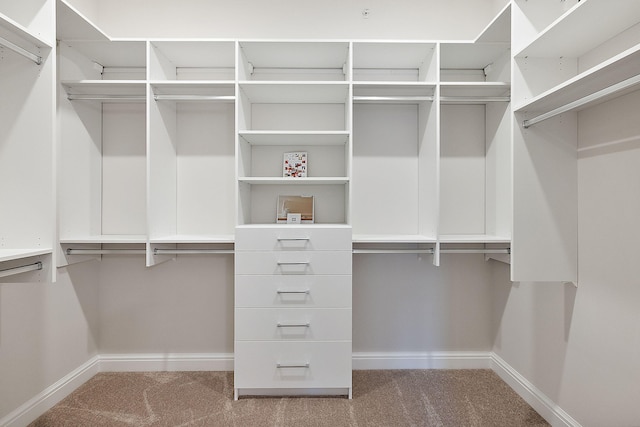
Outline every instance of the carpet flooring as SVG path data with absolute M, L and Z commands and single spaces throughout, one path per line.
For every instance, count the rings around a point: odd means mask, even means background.
M 159 372 L 137 373 L 99 373 L 31 424 L 30 427 L 87 426 L 129 427 L 134 426 L 283 426 L 308 426 L 355 427 L 386 426 L 491 427 L 550 426 L 547 422 L 528 405 L 491 370 L 386 370 L 382 371 L 353 371 L 353 400 L 342 397 L 244 397 L 237 401 L 233 401 L 233 372 Z

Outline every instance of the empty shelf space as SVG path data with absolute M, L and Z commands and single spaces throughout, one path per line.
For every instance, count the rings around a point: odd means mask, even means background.
M 310 145 L 344 145 L 349 141 L 349 131 L 255 131 L 243 131 L 238 134 L 251 145 L 299 145 L 303 146 Z

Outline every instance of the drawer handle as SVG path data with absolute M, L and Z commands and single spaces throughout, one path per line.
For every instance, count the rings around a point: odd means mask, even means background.
M 287 241 L 308 241 L 311 239 L 308 237 L 294 237 L 290 238 L 278 237 L 277 240 L 278 242 Z
M 304 363 L 296 364 L 285 364 L 277 363 L 277 365 L 276 365 L 278 369 L 285 368 L 308 368 L 310 367 L 310 363 L 308 362 Z
M 278 267 L 279 266 L 292 265 L 308 265 L 311 263 L 308 261 L 304 262 L 304 261 L 300 262 L 277 262 Z
M 298 327 L 306 327 L 306 328 L 310 327 L 310 322 L 304 323 L 282 323 L 278 322 L 277 325 L 278 328 Z
M 283 290 L 277 290 L 277 294 L 281 295 L 282 294 L 306 294 L 306 295 L 310 294 L 310 290 L 308 289 L 306 290 L 289 290 L 291 291 Z

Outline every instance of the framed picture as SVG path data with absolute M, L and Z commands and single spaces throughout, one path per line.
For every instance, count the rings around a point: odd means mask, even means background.
M 289 177 L 294 178 L 303 177 L 307 177 L 307 170 L 308 166 L 307 157 L 307 152 L 285 152 L 283 162 L 283 177 Z
M 288 195 L 279 195 L 277 203 L 277 210 L 276 223 L 287 223 L 288 216 L 290 219 L 289 223 L 297 223 L 297 220 L 291 221 L 291 218 L 296 218 L 298 214 L 300 223 L 314 223 L 314 196 Z

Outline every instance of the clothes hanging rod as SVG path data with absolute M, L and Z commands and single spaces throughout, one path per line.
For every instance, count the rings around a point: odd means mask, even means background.
M 434 254 L 434 249 L 353 249 L 353 254 Z
M 432 249 L 354 249 L 353 254 L 434 254 L 436 250 Z M 438 253 L 465 254 L 510 254 L 510 249 L 441 249 Z
M 0 46 L 3 46 L 14 52 L 23 56 L 39 65 L 43 64 L 43 59 L 42 57 L 31 52 L 9 41 L 4 38 L 0 37 Z
M 42 270 L 43 266 L 42 262 L 37 262 L 35 263 L 17 267 L 7 268 L 9 269 L 0 270 L 0 278 L 31 271 Z
M 157 101 L 167 100 L 172 101 L 218 101 L 231 102 L 235 101 L 236 97 L 232 95 L 225 96 L 205 95 L 154 95 L 154 99 Z
M 144 249 L 79 249 L 67 248 L 65 252 L 68 255 L 143 255 L 147 253 Z
M 510 249 L 440 249 L 440 253 L 464 254 L 510 254 Z
M 235 254 L 234 250 L 224 249 L 166 249 L 154 248 L 153 252 L 155 256 L 156 255 L 187 255 L 191 254 L 195 255 L 204 254 Z
M 103 101 L 139 101 L 144 102 L 146 99 L 145 95 L 103 95 L 73 94 L 69 94 L 67 97 L 68 100 L 80 100 Z
M 474 97 L 473 96 L 469 97 L 444 96 L 441 96 L 440 99 L 441 102 L 460 103 L 467 103 L 490 102 L 510 102 L 510 96 L 494 97 L 486 97 L 482 96 Z
M 432 96 L 353 96 L 353 102 L 374 102 L 397 101 L 413 101 L 411 102 L 420 101 L 433 101 L 435 98 Z
M 638 84 L 640 83 L 640 75 L 635 76 L 595 92 L 591 94 L 545 113 L 524 121 L 521 123 L 525 129 L 535 124 L 556 116 L 569 111 L 577 109 L 587 104 L 598 100 Z

